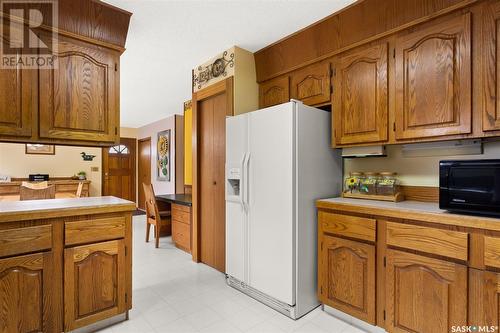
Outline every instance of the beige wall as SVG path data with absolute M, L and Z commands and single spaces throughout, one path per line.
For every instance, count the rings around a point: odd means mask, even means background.
M 387 157 L 377 157 L 350 159 L 345 159 L 344 166 L 344 175 L 348 175 L 351 171 L 359 171 L 363 172 L 372 171 L 378 172 L 385 171 L 390 171 L 397 172 L 403 185 L 422 186 L 439 186 L 439 161 L 447 159 L 496 159 L 500 158 L 500 142 L 484 143 L 484 154 L 480 155 L 444 156 L 422 157 L 402 157 L 402 146 L 397 145 L 393 146 L 387 146 Z
M 125 138 L 137 138 L 138 136 L 138 128 L 122 127 L 120 129 L 120 137 Z
M 87 177 L 91 182 L 90 191 L 91 196 L 101 196 L 101 179 L 102 155 L 101 148 L 57 146 L 55 148 L 55 155 L 29 155 L 25 154 L 25 144 L 0 143 L 0 174 L 10 176 L 13 178 L 26 178 L 31 174 L 39 173 L 44 174 L 48 174 L 52 177 L 70 177 L 80 171 L 86 171 Z M 93 161 L 83 161 L 81 152 L 96 156 Z M 91 167 L 98 167 L 98 172 L 91 172 Z

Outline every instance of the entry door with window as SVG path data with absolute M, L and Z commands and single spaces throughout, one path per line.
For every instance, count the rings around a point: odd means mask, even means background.
M 135 201 L 136 196 L 135 183 L 135 165 L 136 139 L 130 138 L 120 138 L 120 144 L 107 148 L 103 148 L 103 196 L 113 196 L 132 201 Z

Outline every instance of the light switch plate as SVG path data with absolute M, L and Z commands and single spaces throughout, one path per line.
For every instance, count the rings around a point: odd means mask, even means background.
M 99 167 L 95 166 L 93 167 L 91 167 L 91 171 L 94 172 L 98 172 L 99 171 Z

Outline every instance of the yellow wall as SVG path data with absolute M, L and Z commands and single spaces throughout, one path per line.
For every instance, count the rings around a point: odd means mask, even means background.
M 28 178 L 29 174 L 37 174 L 35 173 L 47 174 L 51 177 L 70 177 L 80 171 L 85 171 L 87 175 L 87 179 L 91 181 L 90 192 L 91 196 L 101 196 L 101 181 L 102 153 L 101 148 L 80 147 L 58 146 L 55 147 L 55 155 L 29 155 L 25 154 L 25 144 L 0 143 L 0 174 L 9 176 L 13 178 Z M 93 161 L 83 161 L 81 152 L 96 156 Z M 90 167 L 98 167 L 98 172 L 92 172 Z
M 184 117 L 184 177 L 184 185 L 192 185 L 192 109 L 190 108 L 185 110 Z

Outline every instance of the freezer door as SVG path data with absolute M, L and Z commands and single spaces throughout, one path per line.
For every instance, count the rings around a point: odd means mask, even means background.
M 254 288 L 290 305 L 295 305 L 294 242 L 294 114 L 294 103 L 287 103 L 281 105 L 250 113 L 249 124 L 249 145 L 250 149 L 249 174 L 249 285 Z
M 246 191 L 245 181 L 245 177 L 248 147 L 248 115 L 242 115 L 234 117 L 230 117 L 226 119 L 226 179 L 225 183 L 226 199 L 226 273 L 241 281 L 246 281 L 247 271 L 247 259 L 248 255 L 247 248 L 247 216 L 244 202 L 245 196 L 243 191 Z

